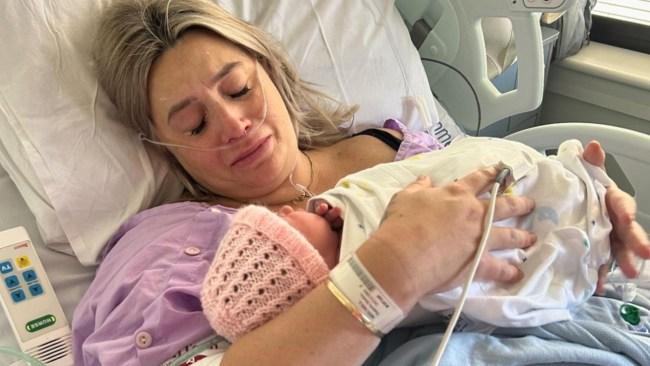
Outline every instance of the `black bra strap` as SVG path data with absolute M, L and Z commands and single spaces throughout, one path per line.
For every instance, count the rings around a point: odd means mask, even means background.
M 384 130 L 372 128 L 371 129 L 367 129 L 354 134 L 353 136 L 366 135 L 374 137 L 380 140 L 393 149 L 393 150 L 398 151 L 402 141 L 398 138 L 388 132 Z

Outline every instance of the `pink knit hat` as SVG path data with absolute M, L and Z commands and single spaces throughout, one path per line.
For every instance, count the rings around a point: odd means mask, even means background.
M 201 300 L 204 312 L 211 325 L 216 332 L 232 342 L 245 334 L 269 321 L 289 307 L 327 278 L 329 269 L 317 250 L 307 241 L 303 235 L 274 213 L 263 207 L 251 205 L 239 210 L 235 215 L 229 229 L 221 242 L 214 259 L 205 277 L 201 294 Z

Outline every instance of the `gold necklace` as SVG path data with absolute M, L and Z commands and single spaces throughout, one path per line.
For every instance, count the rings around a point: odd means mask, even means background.
M 309 163 L 310 171 L 310 179 L 308 184 L 306 187 L 300 184 L 294 183 L 293 178 L 293 171 L 289 177 L 289 182 L 292 186 L 300 195 L 291 202 L 301 202 L 314 196 L 314 195 L 310 190 L 311 185 L 313 182 L 314 174 L 313 163 L 309 155 L 305 153 L 302 149 L 301 151 L 307 158 Z

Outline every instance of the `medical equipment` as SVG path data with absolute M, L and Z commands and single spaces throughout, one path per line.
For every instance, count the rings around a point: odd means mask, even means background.
M 650 161 L 647 160 L 650 155 L 650 135 L 626 129 L 601 124 L 579 123 L 563 123 L 540 126 L 520 131 L 510 135 L 505 138 L 521 142 L 542 152 L 557 148 L 561 142 L 569 137 L 579 139 L 584 145 L 593 139 L 600 142 L 604 150 L 614 158 L 620 167 L 620 174 L 625 174 L 625 184 L 630 186 L 628 193 L 635 198 L 637 205 L 637 213 L 636 220 L 648 231 L 650 227 L 650 190 L 648 190 L 648 172 L 650 172 Z M 618 183 L 624 178 L 611 173 L 616 169 L 607 169 L 610 176 L 621 188 L 625 188 L 624 184 Z M 607 168 L 608 158 L 605 162 Z
M 0 299 L 20 348 L 23 352 L 47 365 L 56 366 L 63 366 L 72 365 L 71 332 L 64 313 L 57 299 L 52 286 L 26 230 L 22 226 L 0 232 L 0 276 L 3 280 L 0 292 Z
M 44 366 L 41 362 L 31 357 L 26 354 L 14 349 L 7 347 L 0 347 L 0 364 L 4 365 L 19 366 Z
M 473 121 L 478 120 L 478 126 L 486 127 L 505 117 L 537 108 L 541 103 L 544 85 L 544 71 L 542 37 L 536 12 L 547 11 L 559 12 L 567 8 L 571 2 L 564 0 L 548 0 L 544 1 L 526 0 L 505 1 L 499 0 L 482 1 L 462 0 L 441 0 L 437 1 L 425 0 L 397 0 L 396 4 L 410 28 L 426 27 L 430 30 L 419 47 L 421 57 L 442 61 L 457 68 L 468 81 L 472 90 L 478 97 L 480 112 L 477 118 L 471 108 L 466 108 L 467 100 L 472 100 L 472 95 L 467 93 L 467 86 L 446 68 L 428 69 L 428 77 L 431 88 L 437 93 L 444 94 L 447 108 L 454 112 L 454 119 L 464 126 L 466 130 L 474 130 Z M 517 77 L 517 89 L 501 94 L 488 78 L 486 51 L 481 22 L 483 17 L 505 17 L 511 20 L 513 35 L 517 41 L 516 54 L 519 71 Z
M 481 259 L 486 247 L 488 238 L 492 227 L 497 196 L 506 188 L 506 181 L 512 171 L 509 167 L 501 167 L 490 192 L 490 199 L 487 212 L 483 224 L 484 229 L 478 249 L 477 249 L 467 278 L 464 284 L 461 296 L 455 308 L 454 312 L 432 361 L 432 366 L 438 366 L 441 360 L 448 342 L 451 337 L 456 324 L 468 295 L 470 286 L 473 281 Z
M 390 297 L 358 258 L 356 253 L 352 253 L 330 272 L 327 287 L 335 298 L 356 318 L 374 334 L 378 337 L 382 337 L 395 327 L 398 323 L 404 319 L 405 315 L 401 308 Z
M 612 284 L 615 292 L 625 302 L 631 302 L 636 298 L 638 291 L 636 290 L 640 287 L 642 288 L 650 286 L 650 275 L 642 275 L 646 273 L 646 266 L 649 261 L 638 260 L 636 267 L 638 273 L 642 274 L 639 278 L 634 279 L 630 279 L 624 276 L 622 272 L 614 270 L 608 275 L 607 282 Z

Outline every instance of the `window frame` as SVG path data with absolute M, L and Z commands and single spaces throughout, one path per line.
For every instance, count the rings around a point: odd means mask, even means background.
M 618 18 L 607 16 L 594 12 L 592 15 L 592 26 L 590 32 L 590 39 L 599 42 L 648 54 L 650 54 L 650 25 L 635 22 Z

